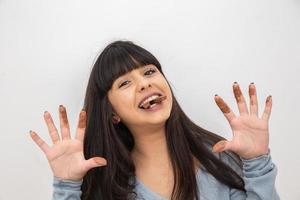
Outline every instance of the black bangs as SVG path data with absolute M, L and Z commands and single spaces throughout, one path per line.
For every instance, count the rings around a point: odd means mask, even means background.
M 107 46 L 102 52 L 98 58 L 93 68 L 95 76 L 96 81 L 100 94 L 103 96 L 110 90 L 114 81 L 119 77 L 133 70 L 143 66 L 151 64 L 155 65 L 162 74 L 161 66 L 159 62 L 150 52 L 143 48 L 137 45 L 130 41 L 115 41 Z

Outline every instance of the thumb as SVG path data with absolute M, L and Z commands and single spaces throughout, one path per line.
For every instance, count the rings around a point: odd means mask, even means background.
M 95 157 L 91 158 L 87 160 L 86 159 L 85 165 L 85 169 L 86 167 L 87 171 L 91 169 L 92 168 L 96 167 L 105 166 L 107 163 L 106 159 L 105 159 L 101 157 Z
M 222 152 L 226 150 L 230 149 L 231 144 L 230 143 L 230 142 L 226 140 L 222 140 L 218 142 L 214 145 L 212 150 L 214 153 L 216 152 L 220 153 L 218 152 Z

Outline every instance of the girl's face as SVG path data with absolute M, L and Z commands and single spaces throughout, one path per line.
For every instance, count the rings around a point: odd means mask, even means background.
M 164 124 L 169 117 L 171 112 L 172 104 L 172 94 L 169 86 L 165 78 L 156 67 L 157 66 L 151 64 L 133 70 L 121 76 L 117 79 L 114 82 L 111 89 L 108 92 L 108 98 L 111 104 L 116 115 L 120 117 L 121 121 L 128 127 L 148 125 Z M 140 102 L 147 96 L 155 92 L 159 93 L 166 97 L 166 99 L 162 101 L 157 110 L 151 111 L 139 108 Z

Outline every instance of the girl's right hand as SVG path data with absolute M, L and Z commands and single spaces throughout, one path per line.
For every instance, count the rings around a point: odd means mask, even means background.
M 107 165 L 106 159 L 99 157 L 95 157 L 85 160 L 83 152 L 83 143 L 86 125 L 86 112 L 82 111 L 80 112 L 76 135 L 75 139 L 72 139 L 70 135 L 70 130 L 65 107 L 64 108 L 61 104 L 59 108 L 59 113 L 61 133 L 61 139 L 56 128 L 53 122 L 51 115 L 46 111 L 44 114 L 44 118 L 48 128 L 50 136 L 53 142 L 52 148 L 39 137 L 37 133 L 30 131 L 30 135 L 33 140 L 41 149 L 45 154 L 47 158 L 51 168 L 54 176 L 62 179 L 69 180 L 75 180 L 73 181 L 81 180 L 87 172 L 89 170 L 92 168 Z

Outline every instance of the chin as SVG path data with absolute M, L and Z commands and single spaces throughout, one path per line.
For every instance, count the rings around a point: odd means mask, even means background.
M 146 122 L 146 123 L 151 124 L 165 124 L 168 119 L 169 119 L 170 115 L 169 113 L 157 113 L 157 115 L 148 116 L 150 117 L 146 119 L 149 119 Z

